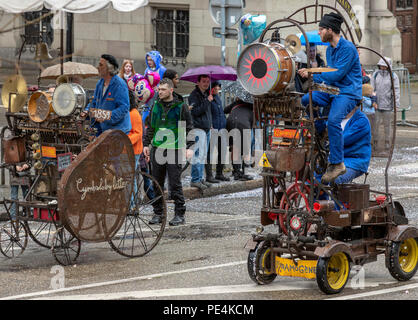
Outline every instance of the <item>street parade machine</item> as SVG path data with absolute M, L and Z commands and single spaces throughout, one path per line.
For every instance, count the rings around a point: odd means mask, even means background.
M 1 130 L 3 163 L 1 167 L 10 169 L 19 177 L 19 172 L 15 171 L 16 165 L 30 164 L 31 168 L 29 172 L 30 185 L 27 195 L 21 200 L 3 199 L 0 204 L 11 219 L 0 226 L 0 250 L 3 255 L 9 258 L 17 257 L 26 249 L 29 237 L 40 246 L 51 249 L 53 255 L 60 264 L 65 265 L 73 264 L 79 256 L 81 241 L 92 242 L 109 242 L 111 248 L 123 256 L 132 257 L 139 257 L 151 251 L 159 241 L 164 231 L 166 219 L 166 206 L 162 190 L 153 177 L 135 169 L 135 160 L 132 145 L 127 135 L 118 130 L 108 130 L 95 139 L 94 119 L 102 118 L 107 119 L 112 115 L 104 110 L 90 110 L 91 117 L 87 119 L 81 118 L 80 114 L 87 102 L 86 93 L 81 85 L 74 83 L 65 83 L 58 85 L 52 95 L 47 91 L 36 91 L 28 99 L 26 82 L 21 75 L 17 74 L 7 78 L 2 90 L 2 102 L 8 109 L 6 116 L 8 125 Z M 162 225 L 148 225 L 153 213 L 153 205 L 159 201 L 162 205 Z M 147 195 L 151 184 L 154 189 L 154 196 L 151 200 Z M 12 220 L 11 210 L 14 205 L 16 209 L 16 217 Z M 149 179 L 150 183 L 144 188 L 144 178 Z
M 306 110 L 300 103 L 301 94 L 295 90 L 296 64 L 295 54 L 301 50 L 301 43 L 298 36 L 292 34 L 281 37 L 286 31 L 295 29 L 307 38 L 305 30 L 302 26 L 311 24 L 314 29 L 325 12 L 339 11 L 332 7 L 318 4 L 301 9 L 288 18 L 275 21 L 268 25 L 259 38 L 259 42 L 248 46 L 240 55 L 237 68 L 239 81 L 254 98 L 254 113 L 256 126 L 263 131 L 263 155 L 260 161 L 262 167 L 263 185 L 261 224 L 246 245 L 248 256 L 248 270 L 250 278 L 258 284 L 270 284 L 278 275 L 316 279 L 319 288 L 326 294 L 340 293 L 348 282 L 351 265 L 361 266 L 377 260 L 378 255 L 385 255 L 386 266 L 392 276 L 399 281 L 410 280 L 418 269 L 418 230 L 409 224 L 400 202 L 394 201 L 388 187 L 388 171 L 394 147 L 396 124 L 395 117 L 391 146 L 386 155 L 388 161 L 385 172 L 386 191 L 372 190 L 370 185 L 365 183 L 335 184 L 323 185 L 316 177 L 326 172 L 328 156 L 327 138 L 316 134 L 314 122 L 321 119 L 313 115 L 317 108 L 312 103 L 312 92 L 316 90 L 337 95 L 340 89 L 325 84 L 314 83 L 312 73 L 339 71 L 325 68 L 312 68 L 307 60 L 310 102 Z M 348 25 L 344 20 L 343 27 L 343 36 L 355 43 Z M 371 52 L 382 58 L 380 54 L 368 48 L 357 46 L 361 50 Z M 306 49 L 309 53 L 310 45 L 307 40 Z

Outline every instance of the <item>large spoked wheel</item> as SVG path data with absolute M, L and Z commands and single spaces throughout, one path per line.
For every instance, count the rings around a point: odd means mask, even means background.
M 131 207 L 120 230 L 109 242 L 113 250 L 126 257 L 140 257 L 148 253 L 157 245 L 161 238 L 165 229 L 167 213 L 166 203 L 164 197 L 164 193 L 153 176 L 142 172 L 138 171 L 135 174 L 135 185 L 132 202 Z M 154 215 L 155 207 L 160 213 L 161 223 L 153 224 L 149 224 Z
M 296 185 L 296 182 L 291 185 L 286 191 L 287 195 L 283 195 L 280 202 L 280 209 L 289 210 L 309 210 L 309 204 L 308 200 L 309 196 L 309 190 L 307 186 L 302 186 L 302 182 L 298 181 L 298 189 Z M 281 229 L 285 235 L 287 235 L 290 227 L 287 222 L 287 215 L 288 214 L 284 213 L 279 215 L 279 222 Z M 305 235 L 308 230 L 310 225 L 302 226 L 303 229 L 299 232 Z
M 56 231 L 55 224 L 47 221 L 43 222 L 44 221 L 35 221 L 31 222 L 25 221 L 25 225 L 29 235 L 32 240 L 39 245 L 46 248 L 51 249 L 53 241 L 53 236 Z
M 68 231 L 63 227 L 59 227 L 55 233 L 52 240 L 52 253 L 56 261 L 63 266 L 67 266 L 75 263 L 79 255 L 81 247 L 81 243 L 79 239 L 75 237 Z
M 417 271 L 418 267 L 418 248 L 417 239 L 413 238 L 409 238 L 401 242 L 393 242 L 389 250 L 388 260 L 388 269 L 391 275 L 396 279 L 400 281 L 405 281 L 409 280 L 414 276 Z
M 341 292 L 344 288 L 348 281 L 350 270 L 350 263 L 348 258 L 346 254 L 342 252 L 339 252 L 328 258 L 319 258 L 318 260 L 316 272 L 316 277 L 319 288 L 326 294 L 335 294 Z
M 261 241 L 263 242 L 258 243 L 256 248 L 250 251 L 248 256 L 247 265 L 249 275 L 252 280 L 256 283 L 260 285 L 267 284 L 273 282 L 277 275 L 274 269 L 275 269 L 274 264 L 272 266 L 271 259 L 271 254 L 272 254 L 269 242 Z
M 0 230 L 0 250 L 3 255 L 8 258 L 14 258 L 22 254 L 27 246 L 28 238 L 28 234 L 24 224 L 19 221 L 9 221 L 3 225 L 3 226 Z

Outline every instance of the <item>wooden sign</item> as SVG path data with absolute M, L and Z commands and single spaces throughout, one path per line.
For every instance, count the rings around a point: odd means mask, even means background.
M 58 195 L 58 202 L 60 217 L 65 227 L 79 239 L 84 241 L 95 242 L 109 241 L 114 236 L 121 226 L 128 212 L 132 193 L 135 164 L 133 149 L 128 136 L 119 130 L 107 130 L 102 134 L 82 152 L 76 158 L 64 172 L 59 184 Z

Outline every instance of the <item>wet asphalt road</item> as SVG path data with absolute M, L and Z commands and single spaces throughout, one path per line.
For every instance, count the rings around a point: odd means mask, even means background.
M 414 300 L 418 298 L 418 277 L 406 283 L 397 283 L 385 268 L 384 257 L 353 274 L 342 294 L 330 297 L 320 292 L 315 281 L 291 278 L 281 278 L 266 286 L 257 286 L 249 278 L 246 264 L 247 254 L 244 245 L 259 222 L 259 214 L 261 198 L 261 189 L 241 193 L 187 201 L 187 225 L 179 227 L 167 227 L 160 242 L 153 251 L 141 258 L 127 259 L 114 252 L 107 243 L 83 243 L 77 264 L 59 269 L 64 278 L 64 288 L 53 291 L 57 265 L 49 250 L 40 247 L 30 240 L 24 254 L 12 261 L 0 256 L 0 297 L 16 299 L 109 299 L 214 300 L 316 300 L 332 298 L 369 299 Z M 411 224 L 418 226 L 418 129 L 398 127 L 397 145 L 390 170 L 390 191 L 404 207 Z M 368 181 L 374 190 L 384 190 L 383 174 L 386 163 L 381 159 L 372 159 Z M 364 289 L 359 289 L 358 276 L 362 271 L 365 277 Z M 169 204 L 169 219 L 173 214 L 173 206 Z M 8 188 L 0 188 L 2 194 L 8 194 Z M 378 295 L 370 295 L 374 292 L 382 293 Z

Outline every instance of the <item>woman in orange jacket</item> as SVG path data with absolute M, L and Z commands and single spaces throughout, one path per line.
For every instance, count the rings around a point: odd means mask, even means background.
M 142 122 L 142 118 L 139 112 L 136 107 L 136 98 L 134 92 L 129 90 L 130 108 L 130 116 L 132 128 L 128 135 L 130 139 L 133 146 L 135 157 L 135 164 L 136 162 L 135 168 L 137 169 L 139 162 L 139 158 L 143 150 L 142 136 L 143 134 Z

